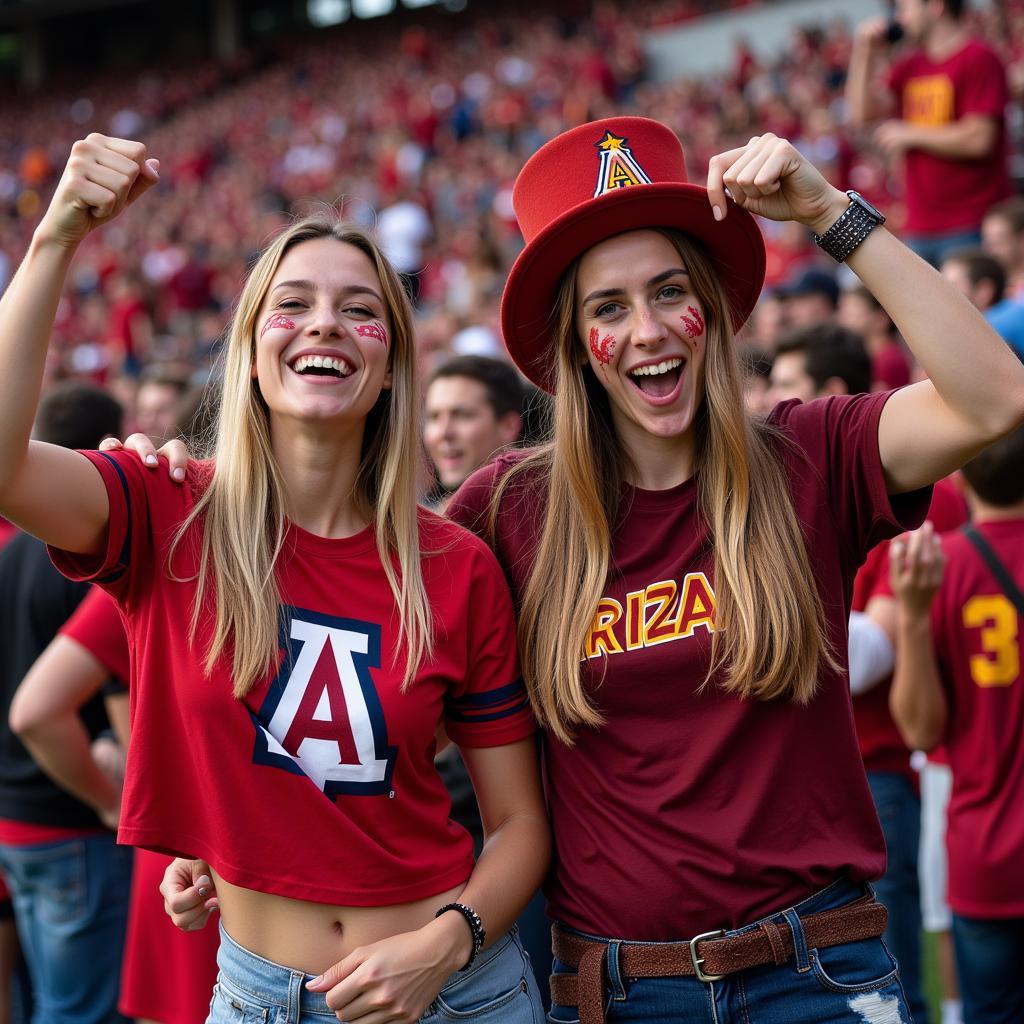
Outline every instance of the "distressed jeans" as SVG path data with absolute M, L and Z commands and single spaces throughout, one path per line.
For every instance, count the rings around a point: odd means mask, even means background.
M 780 925 L 788 923 L 795 937 L 795 957 L 785 965 L 750 968 L 709 984 L 692 977 L 626 978 L 620 972 L 614 943 L 609 947 L 606 1024 L 838 1024 L 912 1024 L 894 960 L 881 939 L 870 939 L 822 949 L 807 948 L 799 916 L 838 907 L 862 896 L 870 887 L 841 879 L 793 907 L 766 918 Z M 578 1009 L 554 1004 L 549 1015 L 549 1024 L 577 1024 Z M 727 934 L 734 935 L 758 928 L 759 920 Z M 570 970 L 556 959 L 555 974 Z
M 324 993 L 311 993 L 304 987 L 310 976 L 264 959 L 234 942 L 221 925 L 221 943 L 218 955 L 219 974 L 206 1024 L 336 1024 L 337 1017 L 327 1006 Z M 421 1019 L 419 1024 L 447 1024 L 454 1021 L 469 1024 L 542 1024 L 544 1015 L 527 955 L 514 928 L 479 955 L 468 969 L 451 975 Z

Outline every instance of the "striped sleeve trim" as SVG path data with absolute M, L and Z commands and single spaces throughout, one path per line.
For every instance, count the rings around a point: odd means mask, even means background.
M 110 584 L 119 579 L 127 570 L 130 556 L 132 535 L 132 520 L 131 497 L 127 479 L 122 469 L 114 458 L 104 452 L 98 452 L 97 454 L 107 460 L 117 473 L 122 487 L 125 502 L 126 524 L 124 541 L 118 559 L 118 565 L 113 569 L 94 581 L 99 584 Z
M 479 723 L 497 720 L 518 714 L 529 708 L 529 700 L 521 677 L 513 683 L 490 690 L 468 694 L 458 697 L 445 697 L 445 715 L 452 722 Z

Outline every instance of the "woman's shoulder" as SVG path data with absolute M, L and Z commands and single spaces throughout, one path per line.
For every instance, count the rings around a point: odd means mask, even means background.
M 526 496 L 536 497 L 543 488 L 546 476 L 544 457 L 546 449 L 541 448 L 510 449 L 472 474 L 453 495 L 445 513 L 448 518 L 477 534 L 484 533 L 494 495 L 508 482 L 502 493 L 502 509 L 509 500 Z M 506 480 L 514 472 L 513 480 Z
M 90 459 L 105 481 L 109 494 L 122 497 L 131 515 L 147 514 L 150 518 L 162 520 L 188 511 L 209 486 L 213 475 L 214 464 L 212 460 L 188 459 L 184 480 L 180 482 L 172 480 L 167 460 L 161 456 L 156 466 L 147 466 L 135 452 L 124 448 L 110 451 L 82 451 L 83 455 Z
M 832 395 L 805 402 L 795 399 L 784 401 L 775 406 L 764 421 L 769 429 L 785 437 L 806 451 L 813 451 L 822 446 L 828 447 L 839 437 L 859 437 L 862 432 L 877 431 L 877 422 L 882 408 L 892 392 L 884 391 L 849 395 Z
M 460 524 L 427 508 L 419 507 L 417 511 L 420 548 L 424 569 L 431 567 L 435 560 L 443 566 L 445 575 L 454 575 L 468 584 L 480 576 L 489 576 L 499 571 L 495 555 L 483 538 Z

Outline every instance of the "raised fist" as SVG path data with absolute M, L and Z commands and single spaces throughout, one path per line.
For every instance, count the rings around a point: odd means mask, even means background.
M 114 138 L 94 133 L 74 144 L 66 168 L 36 234 L 70 248 L 76 247 L 90 231 L 113 218 L 159 180 L 159 161 L 146 158 L 146 147 L 142 143 Z

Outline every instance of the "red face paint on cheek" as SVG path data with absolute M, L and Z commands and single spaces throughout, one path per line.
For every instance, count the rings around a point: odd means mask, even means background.
M 616 346 L 616 339 L 611 335 L 607 335 L 603 338 L 599 338 L 599 332 L 596 327 L 592 327 L 589 336 L 589 346 L 591 351 L 595 357 L 602 366 L 606 365 L 610 362 Z
M 260 335 L 260 339 L 268 330 L 275 329 L 294 329 L 295 323 L 289 318 L 281 314 L 275 314 L 267 320 L 262 329 Z
M 387 333 L 383 325 L 376 321 L 369 323 L 355 326 L 355 332 L 362 337 L 374 338 L 386 347 L 388 343 Z
M 705 326 L 702 316 L 699 311 L 693 306 L 688 306 L 687 314 L 685 314 L 680 317 L 687 335 L 692 339 L 704 334 Z

